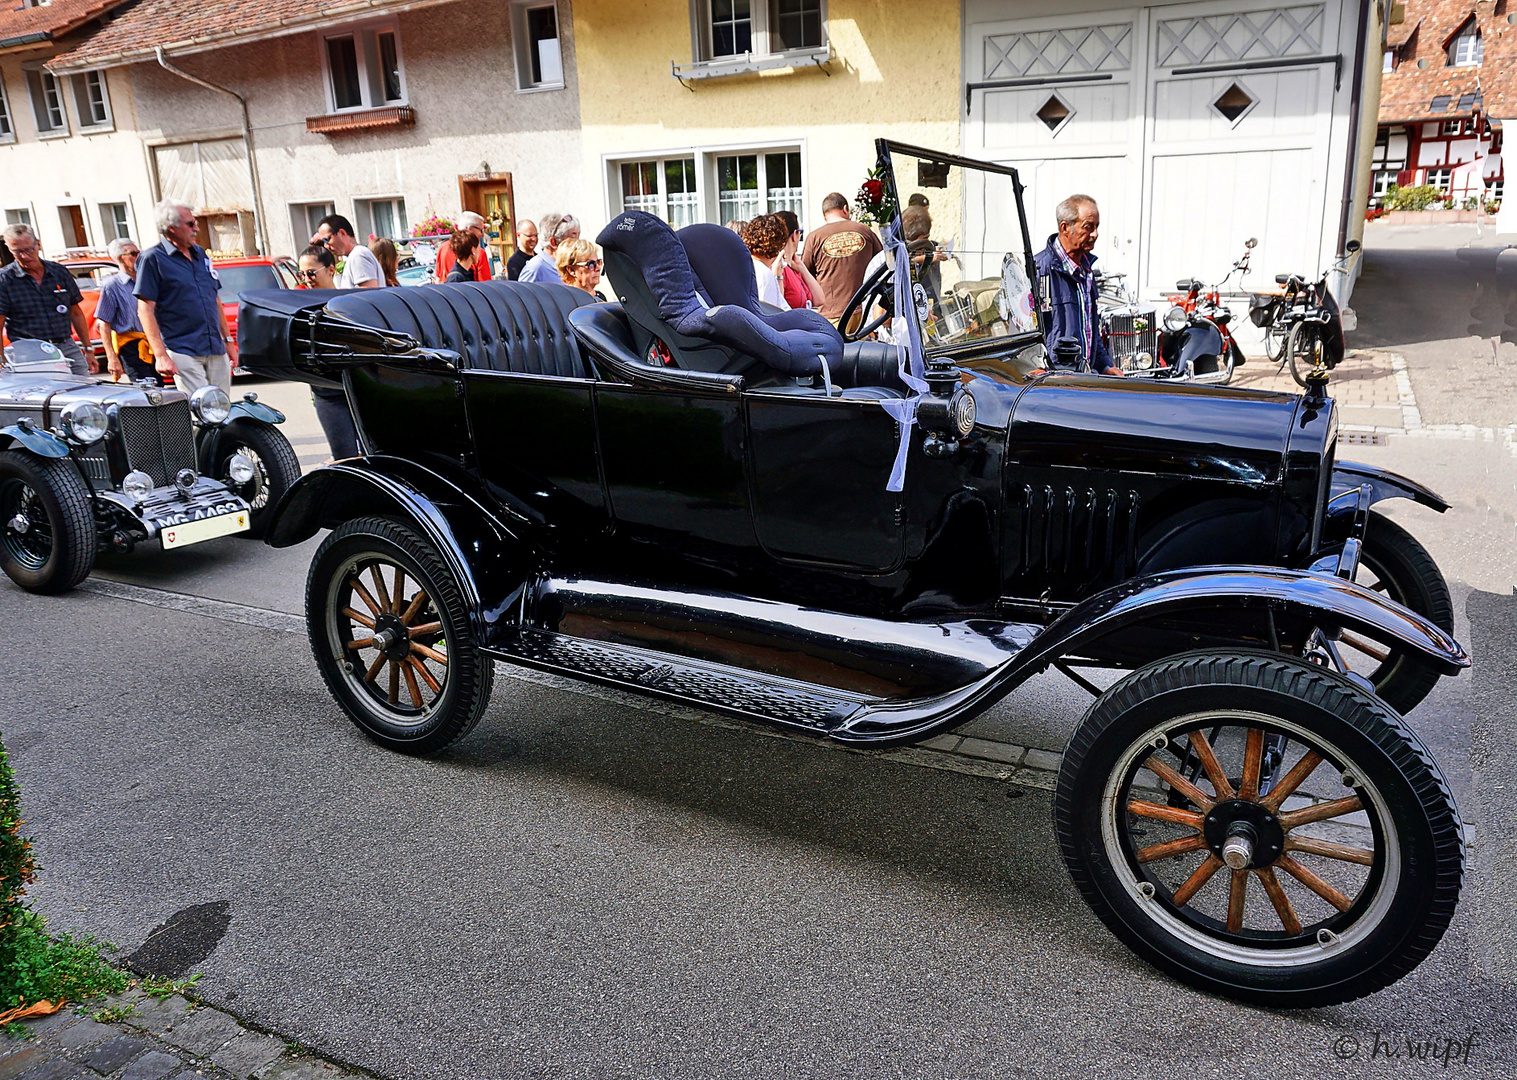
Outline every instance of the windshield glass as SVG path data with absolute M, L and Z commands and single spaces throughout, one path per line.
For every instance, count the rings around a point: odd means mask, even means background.
M 272 266 L 266 265 L 217 266 L 216 271 L 221 283 L 219 297 L 222 303 L 237 303 L 240 292 L 257 289 L 272 289 L 282 287 Z
M 990 166 L 978 168 L 897 147 L 889 147 L 894 204 L 902 210 L 903 233 L 911 259 L 925 349 L 929 351 L 1021 337 L 1039 329 L 1013 175 Z

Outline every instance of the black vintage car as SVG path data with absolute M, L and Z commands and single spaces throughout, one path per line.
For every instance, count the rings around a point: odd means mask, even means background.
M 279 498 L 300 475 L 298 458 L 276 425 L 285 418 L 251 394 L 234 403 L 220 387 L 207 386 L 190 395 L 149 383 L 112 384 L 72 375 L 65 359 L 48 343 L 24 339 L 7 348 L 0 374 L 0 567 L 17 585 L 37 593 L 58 593 L 73 588 L 89 574 L 100 551 L 126 552 L 150 540 L 170 550 L 237 532 L 260 537 Z
M 243 360 L 256 371 L 345 387 L 365 453 L 306 475 L 276 507 L 267 542 L 289 546 L 330 528 L 309 569 L 306 615 L 314 657 L 333 695 L 366 736 L 399 752 L 435 753 L 466 734 L 484 713 L 497 658 L 868 746 L 921 740 L 963 724 L 1037 673 L 1054 667 L 1096 696 L 1063 757 L 1054 823 L 1072 877 L 1100 917 L 1139 954 L 1198 987 L 1273 1005 L 1320 1005 L 1365 995 L 1407 974 L 1435 945 L 1450 920 L 1463 876 L 1462 823 L 1437 765 L 1402 717 L 1439 678 L 1467 667 L 1438 568 L 1410 535 L 1369 509 L 1379 499 L 1404 496 L 1444 510 L 1442 500 L 1409 480 L 1336 459 L 1337 413 L 1319 381 L 1305 397 L 1047 372 L 1016 171 L 881 141 L 890 201 L 925 192 L 954 258 L 925 265 L 897 243 L 843 316 L 849 340 L 813 312 L 761 308 L 747 250 L 724 228 L 693 224 L 677 233 L 646 213 L 621 213 L 599 236 L 619 302 L 602 304 L 571 288 L 506 282 L 323 294 L 245 294 L 240 315 Z M 863 338 L 893 311 L 894 345 Z

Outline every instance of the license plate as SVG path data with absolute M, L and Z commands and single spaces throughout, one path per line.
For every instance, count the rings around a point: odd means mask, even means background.
M 207 540 L 249 530 L 249 511 L 241 510 L 235 512 L 164 528 L 160 534 L 163 548 L 170 549 L 189 545 Z

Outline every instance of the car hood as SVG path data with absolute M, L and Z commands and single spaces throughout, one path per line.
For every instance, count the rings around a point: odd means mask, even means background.
M 1055 375 L 1040 379 L 1019 396 L 1010 418 L 1009 449 L 1011 458 L 1024 467 L 1062 466 L 1265 483 L 1279 483 L 1299 399 L 1296 395 L 1222 387 L 1169 384 L 1095 376 Z
M 92 401 L 102 406 L 147 406 L 187 399 L 187 395 L 175 389 L 147 388 L 137 384 L 100 382 L 91 378 L 50 374 L 0 373 L 0 406 L 58 409 L 75 401 Z

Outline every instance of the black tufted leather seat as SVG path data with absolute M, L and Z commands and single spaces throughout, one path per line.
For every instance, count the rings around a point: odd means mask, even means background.
M 587 293 L 567 286 L 503 281 L 357 290 L 336 297 L 327 304 L 327 311 L 358 324 L 404 333 L 424 347 L 447 349 L 459 353 L 465 368 L 582 378 L 591 377 L 566 317 L 575 308 L 596 302 Z

